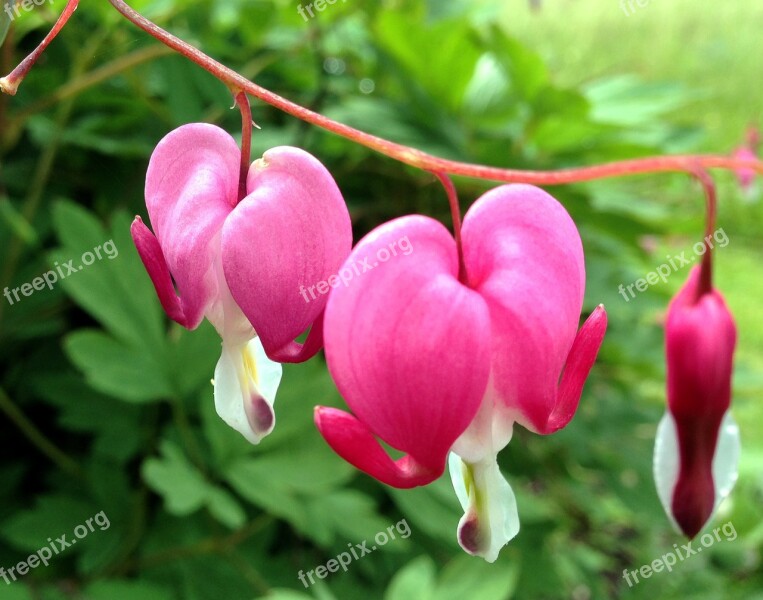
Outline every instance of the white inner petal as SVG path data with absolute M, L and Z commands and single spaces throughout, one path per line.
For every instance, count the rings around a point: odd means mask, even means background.
M 507 409 L 494 391 L 491 374 L 486 391 L 476 415 L 470 424 L 453 445 L 452 451 L 468 462 L 476 464 L 493 457 L 510 442 L 513 433 L 514 415 Z
M 213 325 L 221 337 L 231 345 L 242 345 L 257 335 L 248 320 L 233 298 L 225 278 L 222 264 L 221 241 L 221 230 L 209 241 L 209 251 L 212 259 L 209 269 L 205 275 L 205 280 L 211 296 L 205 311 L 205 316 Z
M 729 409 L 724 416 L 718 436 L 718 442 L 713 460 L 712 469 L 715 486 L 715 499 L 714 512 L 718 509 L 719 505 L 731 492 L 737 480 L 738 474 L 738 466 L 741 453 L 741 444 L 739 427 L 733 418 Z
M 670 412 L 666 411 L 659 423 L 656 435 L 653 462 L 653 471 L 658 495 L 665 512 L 676 531 L 680 534 L 681 530 L 674 518 L 672 512 L 672 502 L 673 492 L 677 481 L 680 461 L 677 434 L 675 422 Z
M 497 558 L 501 548 L 518 534 L 520 527 L 516 499 L 512 490 L 499 469 L 495 455 L 480 463 L 467 463 L 453 452 L 449 456 L 449 470 L 456 494 L 465 512 L 458 526 L 459 542 L 467 553 L 483 557 L 488 562 L 494 562 Z M 465 538 L 471 541 L 465 545 Z
M 256 444 L 273 430 L 275 423 L 275 416 L 272 409 L 282 373 L 282 364 L 269 360 L 258 337 L 242 344 L 230 344 L 223 341 L 222 354 L 215 369 L 214 386 L 215 406 L 218 414 L 227 424 L 242 434 L 249 442 Z
M 673 418 L 668 410 L 662 418 L 658 426 L 655 442 L 653 469 L 657 492 L 664 509 L 675 529 L 681 531 L 672 515 L 672 502 L 673 492 L 678 478 L 680 458 L 676 426 Z M 741 446 L 739 429 L 730 412 L 726 411 L 718 433 L 717 445 L 713 459 L 712 470 L 715 490 L 714 514 L 720 504 L 729 494 L 733 488 L 738 476 L 738 465 L 741 452 Z

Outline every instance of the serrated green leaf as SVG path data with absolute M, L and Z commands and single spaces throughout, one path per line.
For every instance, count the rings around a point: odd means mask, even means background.
M 174 515 L 182 516 L 191 514 L 204 506 L 209 496 L 210 490 L 209 485 L 195 467 L 190 464 L 181 450 L 170 441 L 166 440 L 161 445 L 162 458 L 151 458 L 145 461 L 142 468 L 142 475 L 147 484 L 164 498 L 166 510 Z
M 53 205 L 53 221 L 61 246 L 49 254 L 51 270 L 64 274 L 57 283 L 83 308 L 119 339 L 158 359 L 164 355 L 164 329 L 162 312 L 151 283 L 140 261 L 129 233 L 130 219 L 122 212 L 114 216 L 112 230 L 108 231 L 85 209 L 71 202 L 62 200 Z M 90 266 L 83 264 L 83 255 L 88 252 L 94 255 L 94 261 Z M 70 260 L 75 269 L 73 274 L 66 265 Z M 100 248 L 100 259 L 95 256 L 96 248 Z
M 30 551 L 35 551 L 48 543 L 48 538 L 56 538 L 64 534 L 71 540 L 73 529 L 98 512 L 87 501 L 61 494 L 52 495 L 39 497 L 32 508 L 16 514 L 4 522 L 0 535 L 5 540 L 19 549 Z
M 246 520 L 246 513 L 235 497 L 226 490 L 206 480 L 200 471 L 187 460 L 181 449 L 169 440 L 164 440 L 161 445 L 161 458 L 150 458 L 145 461 L 142 468 L 142 476 L 149 486 L 164 498 L 166 511 L 177 516 L 187 516 L 205 507 L 216 520 L 232 529 L 242 526 Z
M 173 395 L 173 390 L 161 365 L 139 350 L 128 346 L 97 330 L 79 330 L 67 336 L 64 341 L 64 347 L 68 357 L 85 375 L 88 382 L 94 389 L 129 402 L 151 402 Z

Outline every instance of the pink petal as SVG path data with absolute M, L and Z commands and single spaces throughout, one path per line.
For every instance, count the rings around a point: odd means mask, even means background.
M 439 222 L 418 215 L 394 220 L 374 230 L 358 244 L 342 268 L 357 272 L 354 279 L 332 291 L 325 317 L 325 341 L 328 366 L 337 386 L 359 423 L 353 424 L 349 417 L 318 420 L 322 433 L 339 454 L 360 468 L 390 484 L 405 487 L 405 475 L 374 448 L 373 435 L 408 455 L 403 471 L 416 474 L 410 485 L 418 485 L 442 475 L 449 449 L 475 415 L 487 385 L 490 365 L 489 352 L 490 335 L 487 308 L 478 294 L 459 283 L 456 248 L 453 238 Z M 408 255 L 395 250 L 402 247 L 410 248 Z
M 750 188 L 757 174 L 755 170 L 748 168 L 743 168 L 741 169 L 736 169 L 735 173 L 741 187 L 745 190 Z M 746 146 L 742 146 L 735 151 L 732 156 L 733 158 L 741 160 L 757 160 L 758 158 L 753 150 Z
M 184 315 L 182 305 L 175 291 L 171 277 L 161 247 L 153 234 L 146 226 L 140 217 L 136 216 L 131 226 L 131 234 L 137 250 L 146 269 L 153 283 L 162 306 L 169 317 L 183 326 L 188 327 L 188 323 Z
M 307 295 L 307 290 L 327 280 L 336 273 L 351 249 L 352 237 L 350 218 L 340 191 L 330 174 L 318 160 L 302 150 L 288 146 L 268 150 L 262 158 L 252 164 L 247 181 L 248 196 L 240 202 L 224 226 L 222 238 L 223 266 L 226 280 L 234 298 L 257 332 L 269 357 L 282 362 L 305 361 L 321 347 L 320 322 L 314 328 L 303 348 L 293 340 L 320 318 L 325 306 L 328 294 Z
M 192 329 L 198 325 L 207 309 L 222 293 L 219 289 L 214 267 L 219 251 L 217 237 L 226 218 L 236 204 L 240 153 L 235 141 L 223 129 L 207 124 L 189 124 L 174 130 L 160 141 L 153 153 L 149 164 L 145 187 L 146 203 L 151 223 L 171 274 L 176 282 L 186 326 Z
M 516 420 L 533 431 L 545 431 L 559 401 L 557 388 L 559 379 L 575 339 L 584 291 L 585 275 L 582 244 L 574 223 L 562 205 L 541 189 L 526 185 L 506 185 L 491 190 L 476 201 L 465 216 L 463 227 L 464 254 L 470 286 L 482 296 L 489 306 L 492 332 L 492 365 L 495 390 L 506 406 L 514 411 Z M 569 400 L 565 400 L 563 412 L 569 411 Z
M 403 489 L 428 484 L 440 475 L 436 472 L 429 472 L 414 461 L 408 455 L 394 462 L 379 444 L 371 431 L 355 417 L 341 410 L 325 407 L 316 407 L 314 419 L 317 427 L 332 449 L 355 467 L 367 473 L 383 483 L 394 487 Z
M 567 360 L 559 387 L 557 400 L 554 409 L 545 425 L 539 429 L 539 433 L 546 434 L 553 433 L 565 427 L 573 417 L 577 409 L 585 382 L 595 362 L 607 328 L 607 315 L 603 305 L 599 305 L 592 313 L 578 332 Z

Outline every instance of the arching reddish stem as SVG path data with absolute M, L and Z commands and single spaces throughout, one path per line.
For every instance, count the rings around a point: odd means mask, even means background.
M 444 159 L 364 132 L 335 121 L 292 102 L 249 81 L 238 73 L 216 61 L 199 50 L 159 27 L 126 4 L 123 0 L 108 0 L 120 14 L 153 37 L 205 69 L 232 89 L 243 91 L 299 119 L 332 132 L 410 166 L 429 171 L 503 182 L 521 182 L 538 185 L 559 185 L 605 178 L 655 172 L 684 172 L 694 174 L 697 168 L 708 169 L 717 168 L 730 170 L 751 169 L 763 175 L 763 162 L 756 160 L 741 160 L 725 156 L 703 155 L 661 156 L 615 162 L 592 166 L 548 171 L 535 171 L 498 168 Z M 78 0 L 69 0 L 63 14 L 38 49 L 23 61 L 10 76 L 0 79 L 2 91 L 14 93 L 23 77 L 50 41 L 56 36 L 78 4 Z
M 706 199 L 706 215 L 705 236 L 703 241 L 705 246 L 705 251 L 702 259 L 699 285 L 697 291 L 697 299 L 703 295 L 712 291 L 712 246 L 710 243 L 715 231 L 717 211 L 717 195 L 715 183 L 711 175 L 704 169 L 697 169 L 694 173 L 694 175 L 703 187 Z
M 236 104 L 241 112 L 242 122 L 242 132 L 241 153 L 238 200 L 241 201 L 246 195 L 246 184 L 250 161 L 251 153 L 252 120 L 251 109 L 247 94 L 242 90 L 234 94 Z
M 459 266 L 459 273 L 458 278 L 461 283 L 468 286 L 468 278 L 465 264 L 464 257 L 461 233 L 461 212 L 456 189 L 450 178 L 445 173 L 437 172 L 432 172 L 439 180 L 445 189 L 448 198 L 452 216 L 454 235 L 457 247 Z
M 78 6 L 80 0 L 69 0 L 63 11 L 51 30 L 33 52 L 28 55 L 10 74 L 5 77 L 0 78 L 0 91 L 10 95 L 15 95 L 20 84 L 44 51 L 66 24 Z
M 699 165 L 703 169 L 718 168 L 733 170 L 747 167 L 763 175 L 763 162 L 755 160 L 739 160 L 724 156 L 664 156 L 622 161 L 588 167 L 565 169 L 553 171 L 533 171 L 505 169 L 448 160 L 369 134 L 335 121 L 292 102 L 257 85 L 146 19 L 122 0 L 108 0 L 127 19 L 150 35 L 194 62 L 234 89 L 238 88 L 263 101 L 295 117 L 363 145 L 398 161 L 424 170 L 489 180 L 508 182 L 521 182 L 539 185 L 557 185 L 618 176 L 655 172 L 680 172 L 693 173 Z

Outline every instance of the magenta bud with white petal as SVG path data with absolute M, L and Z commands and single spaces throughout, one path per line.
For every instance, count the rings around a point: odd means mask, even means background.
M 732 157 L 739 160 L 758 160 L 756 150 L 760 142 L 760 133 L 756 127 L 750 126 L 746 133 L 744 142 L 733 152 Z M 740 186 L 745 193 L 750 193 L 755 179 L 758 174 L 754 169 L 747 168 L 735 169 L 736 175 Z
M 272 407 L 281 372 L 280 362 L 299 362 L 311 358 L 322 346 L 322 324 L 325 296 L 306 304 L 299 292 L 301 287 L 313 285 L 335 274 L 350 250 L 352 238 L 349 214 L 335 181 L 319 161 L 301 149 L 286 147 L 274 148 L 252 164 L 246 184 L 246 197 L 238 199 L 241 153 L 233 138 L 220 128 L 206 124 L 188 124 L 163 137 L 151 156 L 145 185 L 146 203 L 154 233 L 137 216 L 130 231 L 168 317 L 192 330 L 206 317 L 223 337 L 223 352 L 215 373 L 215 401 L 219 415 L 254 444 L 272 430 L 275 420 Z M 305 344 L 298 344 L 294 339 L 310 328 Z
M 695 537 L 709 520 L 721 502 L 730 492 L 736 480 L 740 449 L 739 430 L 730 413 L 733 354 L 736 342 L 736 326 L 722 296 L 717 290 L 701 290 L 701 269 L 695 266 L 684 286 L 670 304 L 665 328 L 666 338 L 668 411 L 660 423 L 655 444 L 654 471 L 659 496 L 668 515 L 681 531 L 691 538 Z
M 343 268 L 367 261 L 405 237 L 413 250 L 407 255 L 397 255 L 332 292 L 326 311 L 324 334 L 328 367 L 353 415 L 332 408 L 316 408 L 316 424 L 329 445 L 347 461 L 386 484 L 401 488 L 427 484 L 442 475 L 449 451 L 451 476 L 465 511 L 458 535 L 464 550 L 494 561 L 501 547 L 519 531 L 514 495 L 498 469 L 496 455 L 509 441 L 515 421 L 538 433 L 550 433 L 564 427 L 575 413 L 584 382 L 596 358 L 606 327 L 606 312 L 599 306 L 578 332 L 585 280 L 582 245 L 576 227 L 563 207 L 543 190 L 527 185 L 506 185 L 491 191 L 477 200 L 464 219 L 462 234 L 466 277 L 460 279 L 456 241 L 439 222 L 420 216 L 402 217 L 375 229 L 356 246 Z M 379 439 L 405 454 L 393 461 L 379 443 Z

